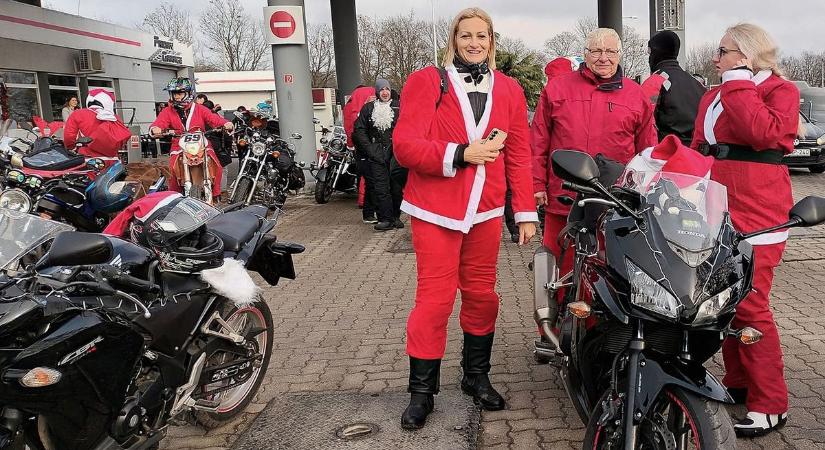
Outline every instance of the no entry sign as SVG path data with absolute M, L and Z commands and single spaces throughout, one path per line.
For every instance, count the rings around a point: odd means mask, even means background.
M 269 27 L 269 43 L 274 45 L 285 44 L 305 44 L 305 31 L 303 17 L 303 8 L 300 6 L 271 6 L 264 8 L 264 18 Z

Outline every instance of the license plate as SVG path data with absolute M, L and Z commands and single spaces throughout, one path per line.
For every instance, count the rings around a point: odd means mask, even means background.
M 799 148 L 797 149 L 796 149 L 790 154 L 787 156 L 810 156 L 810 149 L 808 148 Z

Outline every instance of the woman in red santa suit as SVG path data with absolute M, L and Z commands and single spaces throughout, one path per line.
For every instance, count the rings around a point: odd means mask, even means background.
M 232 123 L 201 104 L 193 102 L 194 94 L 194 89 L 189 78 L 179 77 L 171 80 L 168 84 L 166 89 L 169 93 L 170 97 L 168 104 L 158 115 L 150 127 L 150 134 L 158 138 L 167 130 L 172 130 L 178 133 L 197 130 L 205 131 L 209 128 L 217 128 L 223 126 L 228 132 L 234 128 Z M 208 150 L 208 155 L 215 164 L 209 169 L 214 176 L 213 189 L 213 197 L 218 197 L 221 192 L 221 186 L 222 168 L 214 151 L 210 146 Z M 178 157 L 180 157 L 181 149 L 179 145 L 179 138 L 175 137 L 172 142 L 170 157 L 170 168 L 174 171 Z M 169 180 L 169 186 L 170 190 L 181 192 L 183 188 L 178 185 L 176 178 L 172 176 Z
M 793 199 L 788 169 L 781 162 L 783 155 L 791 152 L 797 128 L 800 94 L 794 84 L 782 78 L 777 62 L 778 49 L 769 35 L 760 27 L 750 24 L 739 24 L 728 29 L 721 40 L 714 62 L 723 84 L 706 93 L 700 103 L 691 147 L 716 159 L 711 171 L 711 178 L 727 186 L 732 223 L 738 231 L 746 233 L 786 222 Z M 737 401 L 746 403 L 748 415 L 733 427 L 739 436 L 756 436 L 766 434 L 784 425 L 787 419 L 788 397 L 778 331 L 771 312 L 769 297 L 775 268 L 779 265 L 788 235 L 787 230 L 767 234 L 747 240 L 753 245 L 754 255 L 753 291 L 737 307 L 734 327 L 739 328 L 750 326 L 762 332 L 764 336 L 757 344 L 741 345 L 737 339 L 728 338 L 722 347 L 726 372 L 723 382 Z
M 441 360 L 445 351 L 448 319 L 453 309 L 456 290 L 461 290 L 460 323 L 464 333 L 462 390 L 487 410 L 504 409 L 504 400 L 491 385 L 488 376 L 499 298 L 495 291 L 496 265 L 501 236 L 506 184 L 512 188 L 512 203 L 522 245 L 535 234 L 538 219 L 532 194 L 526 101 L 522 89 L 516 81 L 495 70 L 495 39 L 491 18 L 479 8 L 469 8 L 460 12 L 452 23 L 443 69 L 429 67 L 413 73 L 408 79 L 401 95 L 401 112 L 393 137 L 395 158 L 410 171 L 401 209 L 411 216 L 413 246 L 416 254 L 418 282 L 415 301 L 407 326 L 407 351 L 410 361 L 409 389 L 411 400 L 401 419 L 403 429 L 421 428 L 433 407 L 433 395 L 438 392 Z M 482 142 L 495 129 L 501 130 L 495 137 Z

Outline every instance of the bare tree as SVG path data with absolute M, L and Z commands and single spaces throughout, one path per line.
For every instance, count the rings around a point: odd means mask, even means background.
M 270 66 L 272 60 L 268 56 L 271 47 L 264 37 L 262 21 L 255 19 L 245 11 L 241 3 L 230 0 L 210 0 L 209 4 L 200 17 L 201 29 L 207 47 L 215 53 L 215 58 L 221 67 L 229 71 L 244 71 L 262 69 Z
M 310 24 L 307 28 L 307 42 L 309 49 L 309 67 L 313 87 L 335 87 L 334 54 L 334 50 L 332 29 L 329 24 Z
M 168 2 L 164 2 L 158 7 L 146 14 L 141 23 L 137 25 L 139 29 L 182 42 L 188 45 L 192 45 L 196 41 L 195 29 L 188 11 L 179 8 L 173 4 Z
M 825 52 L 815 53 L 806 51 L 796 56 L 790 56 L 782 58 L 780 65 L 785 71 L 785 75 L 791 80 L 806 81 L 810 86 L 819 87 L 825 87 L 825 56 Z
M 546 59 L 550 60 L 559 57 L 564 57 L 578 55 L 581 53 L 580 39 L 573 32 L 565 31 L 546 40 L 544 44 L 544 51 Z
M 386 64 L 386 76 L 393 86 L 400 88 L 405 82 L 409 74 L 432 63 L 432 45 L 427 39 L 430 24 L 424 21 L 416 19 L 412 12 L 408 14 L 390 17 L 381 21 L 380 38 L 380 45 L 384 47 L 387 55 Z
M 379 19 L 361 15 L 358 18 L 359 61 L 360 65 L 362 82 L 367 85 L 374 84 L 377 78 L 384 76 L 386 51 L 381 44 L 380 29 L 381 24 Z
M 685 69 L 688 73 L 701 75 L 710 84 L 718 84 L 720 80 L 713 62 L 713 58 L 717 47 L 711 43 L 705 43 L 697 46 L 690 47 L 686 53 Z

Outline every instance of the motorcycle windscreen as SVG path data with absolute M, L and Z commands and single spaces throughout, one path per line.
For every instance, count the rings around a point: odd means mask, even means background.
M 691 267 L 695 267 L 708 258 L 718 244 L 720 235 L 728 209 L 726 187 L 712 180 L 683 174 L 666 172 L 630 172 L 624 179 L 624 187 L 631 188 L 641 193 L 643 200 L 652 210 L 652 215 L 673 251 Z
M 7 270 L 13 267 L 20 258 L 63 231 L 69 231 L 75 229 L 69 225 L 45 219 L 31 214 L 0 208 L 0 270 Z

